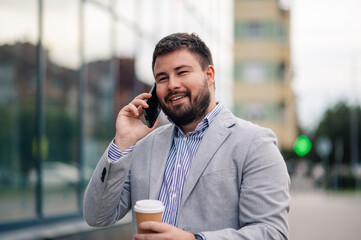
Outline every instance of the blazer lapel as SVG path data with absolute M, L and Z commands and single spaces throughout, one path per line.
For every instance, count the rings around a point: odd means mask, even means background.
M 174 131 L 174 125 L 170 125 L 165 131 L 161 131 L 158 135 L 154 137 L 151 149 L 150 169 L 149 176 L 149 199 L 158 199 L 159 192 L 161 187 L 163 176 L 166 164 L 173 139 Z
M 230 133 L 229 127 L 233 126 L 235 123 L 235 119 L 230 111 L 224 108 L 219 114 L 214 121 L 209 127 L 203 138 L 198 150 L 192 162 L 184 188 L 182 196 L 181 208 L 189 196 L 203 172 L 215 153 L 218 149 L 223 143 L 229 135 Z

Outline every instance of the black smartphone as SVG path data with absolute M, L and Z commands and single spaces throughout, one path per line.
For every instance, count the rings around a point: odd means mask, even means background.
M 161 109 L 160 108 L 158 99 L 156 93 L 156 85 L 155 82 L 150 91 L 150 92 L 152 95 L 150 98 L 145 100 L 149 106 L 148 108 L 143 108 L 144 112 L 145 119 L 147 124 L 149 128 L 152 128 L 159 114 Z

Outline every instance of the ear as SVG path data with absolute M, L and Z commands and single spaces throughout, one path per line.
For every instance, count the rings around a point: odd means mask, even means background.
M 208 84 L 210 86 L 214 85 L 215 71 L 214 67 L 212 65 L 208 65 L 208 66 L 205 70 L 205 72 Z

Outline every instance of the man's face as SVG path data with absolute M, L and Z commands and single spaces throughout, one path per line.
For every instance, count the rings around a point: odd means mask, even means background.
M 196 120 L 203 118 L 209 110 L 210 101 L 213 100 L 213 94 L 210 93 L 213 91 L 213 81 L 214 71 L 212 66 L 209 66 L 203 71 L 196 57 L 189 51 L 185 49 L 182 49 L 165 55 L 157 57 L 154 67 L 154 74 L 157 86 L 157 95 L 163 111 L 173 122 L 179 126 L 186 125 Z M 210 67 L 213 74 L 210 77 L 209 70 Z

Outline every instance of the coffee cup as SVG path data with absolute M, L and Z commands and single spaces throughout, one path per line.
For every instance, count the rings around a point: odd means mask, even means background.
M 162 202 L 158 200 L 139 200 L 141 201 L 137 201 L 134 207 L 134 210 L 136 214 L 137 227 L 138 233 L 149 233 L 149 231 L 143 231 L 139 229 L 139 224 L 145 221 L 151 221 L 162 222 L 162 215 L 164 210 L 164 206 Z

